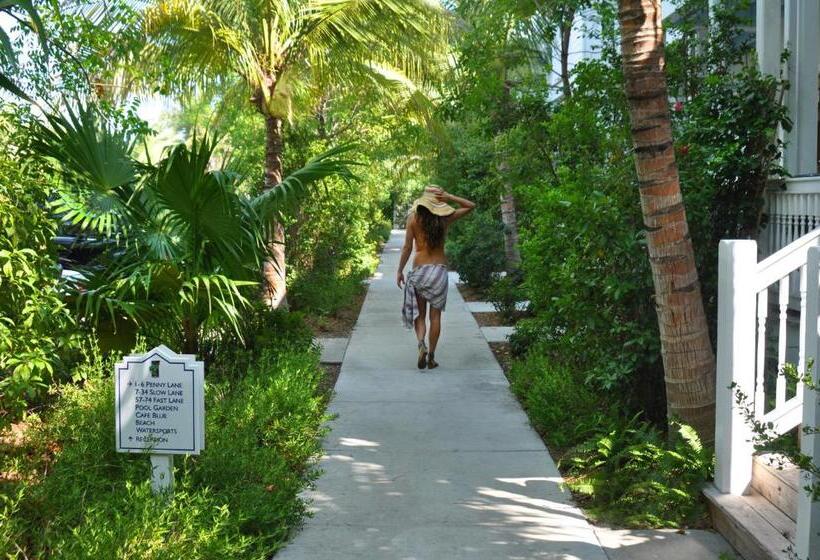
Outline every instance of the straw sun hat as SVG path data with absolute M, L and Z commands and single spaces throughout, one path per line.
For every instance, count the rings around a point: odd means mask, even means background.
M 438 200 L 434 194 L 426 190 L 422 195 L 413 202 L 412 210 L 415 211 L 418 206 L 423 206 L 436 216 L 449 216 L 455 212 L 455 208 L 444 202 Z

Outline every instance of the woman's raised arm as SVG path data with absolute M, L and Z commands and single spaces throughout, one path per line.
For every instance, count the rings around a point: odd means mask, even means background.
M 454 213 L 449 216 L 449 224 L 463 217 L 472 211 L 476 207 L 475 203 L 467 199 L 453 195 L 445 191 L 444 190 L 440 196 L 441 200 L 458 204 L 459 206 Z

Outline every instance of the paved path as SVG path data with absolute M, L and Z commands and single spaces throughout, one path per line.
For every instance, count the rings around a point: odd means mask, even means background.
M 416 559 L 421 560 L 494 559 L 569 559 L 602 560 L 606 558 L 591 527 L 570 499 L 552 459 L 509 390 L 506 379 L 455 286 L 451 283 L 438 356 L 441 367 L 433 371 L 417 370 L 415 337 L 400 324 L 400 292 L 394 282 L 403 232 L 393 232 L 370 288 L 346 353 L 330 411 L 338 415 L 327 438 L 322 466 L 325 472 L 311 496 L 315 515 L 289 546 L 277 556 L 277 560 Z
M 338 415 L 325 442 L 324 473 L 311 495 L 315 514 L 287 548 L 279 553 L 275 560 L 538 560 L 542 559 L 591 560 L 611 560 L 718 558 L 718 551 L 731 549 L 718 536 L 710 533 L 683 536 L 657 532 L 603 532 L 599 537 L 573 502 L 551 457 L 509 390 L 505 377 L 460 294 L 452 281 L 437 358 L 442 367 L 432 371 L 416 369 L 416 337 L 400 325 L 400 292 L 394 282 L 403 232 L 392 232 L 346 351 L 330 412 Z

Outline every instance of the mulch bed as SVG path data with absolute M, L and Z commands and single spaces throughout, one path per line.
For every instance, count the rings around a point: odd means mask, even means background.
M 510 344 L 507 342 L 488 342 L 489 345 L 504 373 L 508 376 L 513 360 Z
M 462 283 L 455 284 L 458 289 L 464 300 L 469 302 L 480 301 L 486 301 L 486 295 L 481 291 L 470 287 Z
M 340 309 L 331 315 L 325 316 L 306 316 L 305 321 L 313 331 L 315 337 L 336 338 L 349 338 L 357 320 L 367 292 L 366 287 L 363 286 L 361 292 L 355 296 L 351 304 Z
M 473 315 L 480 327 L 495 326 L 508 326 L 506 320 L 497 312 L 474 312 Z

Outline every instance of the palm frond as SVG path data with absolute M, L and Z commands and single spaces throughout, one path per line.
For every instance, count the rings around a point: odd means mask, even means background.
M 135 181 L 138 175 L 131 154 L 138 138 L 134 133 L 115 127 L 100 116 L 92 105 L 79 103 L 76 109 L 68 105 L 64 108 L 64 115 L 54 113 L 46 115 L 46 123 L 34 127 L 32 145 L 39 153 L 50 160 L 55 167 L 74 180 L 80 180 L 84 186 L 104 194 Z
M 352 144 L 345 144 L 333 148 L 313 157 L 300 169 L 290 174 L 278 185 L 261 194 L 253 200 L 252 206 L 261 219 L 268 221 L 273 217 L 280 215 L 282 211 L 293 206 L 299 199 L 305 195 L 310 184 L 331 176 L 337 176 L 345 180 L 352 180 L 357 179 L 351 168 L 360 164 L 347 156 L 356 146 Z
M 172 60 L 173 72 L 162 73 L 173 78 L 171 86 L 182 91 L 189 90 L 191 85 L 202 86 L 236 72 L 253 87 L 257 87 L 265 75 L 256 49 L 259 34 L 252 31 L 245 13 L 228 2 L 217 2 L 206 0 L 160 0 L 153 3 L 145 12 L 143 20 L 143 29 L 151 41 L 147 43 L 139 63 L 147 68 L 168 64 Z
M 215 308 L 224 315 L 237 334 L 241 334 L 239 323 L 242 310 L 248 307 L 250 303 L 240 290 L 244 287 L 256 285 L 256 282 L 234 280 L 219 274 L 203 274 L 188 279 L 181 287 L 179 293 L 180 301 L 195 307 L 201 305 L 207 306 L 208 315 L 212 315 Z
M 127 204 L 119 197 L 119 193 L 102 193 L 94 191 L 81 191 L 65 189 L 57 193 L 57 198 L 49 204 L 51 211 L 60 216 L 62 220 L 84 231 L 88 231 L 109 237 L 113 237 L 120 233 L 126 233 L 128 228 L 126 217 L 129 211 Z
M 174 274 L 168 266 L 160 263 L 147 263 L 139 259 L 131 259 L 119 253 L 105 266 L 81 271 L 85 279 L 77 288 L 76 302 L 79 315 L 95 323 L 108 317 L 115 326 L 118 320 L 126 318 L 140 324 L 159 318 L 168 312 L 172 300 L 161 297 L 158 278 Z
M 159 163 L 150 190 L 155 199 L 157 212 L 164 212 L 165 219 L 176 227 L 179 233 L 189 237 L 194 252 L 201 252 L 203 243 L 207 242 L 223 251 L 231 252 L 233 247 L 239 243 L 242 233 L 237 223 L 240 206 L 235 188 L 240 179 L 238 175 L 229 172 L 209 170 L 216 140 L 206 137 L 194 138 L 190 147 L 180 144 L 171 148 L 167 157 Z
M 29 96 L 6 75 L 0 71 L 0 89 L 4 89 L 9 92 L 29 102 L 34 103 L 34 100 Z
M 26 12 L 30 19 L 29 23 L 34 31 L 38 34 L 39 38 L 45 49 L 45 42 L 47 37 L 41 19 L 37 10 L 34 6 L 32 0 L 2 0 L 0 3 L 0 12 L 9 12 L 15 9 L 21 9 Z
M 428 82 L 437 78 L 440 74 L 442 63 L 448 52 L 448 36 L 451 22 L 448 14 L 438 3 L 431 0 L 313 0 L 307 4 L 304 17 L 305 21 L 300 39 L 308 51 L 312 66 L 324 72 L 332 72 L 339 59 L 355 59 L 363 61 L 373 61 L 396 68 L 416 82 Z

